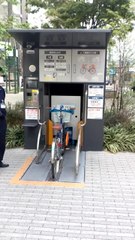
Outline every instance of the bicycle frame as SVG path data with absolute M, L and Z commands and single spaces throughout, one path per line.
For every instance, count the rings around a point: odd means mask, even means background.
M 72 114 L 75 112 L 73 111 L 75 110 L 71 109 L 66 110 L 68 109 L 63 109 L 63 104 L 62 106 L 61 104 L 60 109 L 53 108 L 50 112 L 59 112 L 60 114 L 59 119 L 59 123 L 60 125 L 59 130 L 56 134 L 56 137 L 61 139 L 60 140 L 61 148 L 62 146 L 64 151 L 64 144 L 65 146 L 64 137 L 64 133 L 65 123 L 63 121 L 63 115 L 64 111 L 66 113 Z M 56 126 L 55 125 L 54 129 L 58 128 Z
M 73 110 L 69 110 L 63 109 L 63 107 L 61 104 L 60 109 L 58 109 L 54 108 L 49 111 L 52 112 L 58 112 L 60 113 L 59 120 L 59 125 L 55 125 L 54 128 L 57 131 L 54 140 L 53 138 L 51 153 L 51 160 L 50 160 L 52 168 L 52 177 L 53 179 L 57 179 L 57 175 L 59 171 L 60 166 L 60 162 L 63 158 L 65 148 L 64 133 L 64 127 L 65 125 L 63 121 L 63 113 L 61 112 L 67 112 L 71 114 L 75 113 L 74 112 Z

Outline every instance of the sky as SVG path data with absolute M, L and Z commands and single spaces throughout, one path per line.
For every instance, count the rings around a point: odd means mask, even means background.
M 29 13 L 31 14 L 28 14 L 28 22 L 29 22 L 31 27 L 38 26 L 36 27 L 41 28 L 41 24 L 45 22 L 45 10 L 41 8 L 40 9 L 37 13 L 33 14 Z

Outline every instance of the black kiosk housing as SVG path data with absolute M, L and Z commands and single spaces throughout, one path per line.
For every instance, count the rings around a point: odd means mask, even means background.
M 9 30 L 9 32 L 16 41 L 22 45 L 23 51 L 23 69 L 24 91 L 24 106 L 25 110 L 24 131 L 25 132 L 24 139 L 24 147 L 28 149 L 36 149 L 36 144 L 39 125 L 37 121 L 38 108 L 40 108 L 40 117 L 41 121 L 47 120 L 50 114 L 46 111 L 46 107 L 52 104 L 52 96 L 59 97 L 67 98 L 71 96 L 80 98 L 80 113 L 79 120 L 83 120 L 86 114 L 86 124 L 83 133 L 83 151 L 99 151 L 103 150 L 104 108 L 106 69 L 106 61 L 107 45 L 111 34 L 111 30 L 106 30 L 94 29 L 90 30 L 78 29 L 56 29 L 34 30 L 18 30 Z

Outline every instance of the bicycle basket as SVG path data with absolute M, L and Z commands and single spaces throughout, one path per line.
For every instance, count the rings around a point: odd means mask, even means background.
M 71 122 L 71 118 L 72 114 L 68 112 L 63 112 L 62 110 L 63 119 L 63 123 L 67 123 Z M 59 123 L 60 121 L 60 112 L 52 112 L 51 114 L 51 118 L 54 123 Z M 56 109 L 60 109 L 60 105 L 58 105 L 57 104 Z M 66 108 L 64 105 L 64 109 L 66 109 L 67 105 L 66 104 Z

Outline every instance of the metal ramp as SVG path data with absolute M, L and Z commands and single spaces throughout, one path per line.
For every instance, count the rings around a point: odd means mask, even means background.
M 81 152 L 80 155 L 80 164 L 79 171 L 78 175 L 76 175 L 75 170 L 75 149 L 71 149 L 71 150 L 65 152 L 64 157 L 63 165 L 61 175 L 60 173 L 59 181 L 62 182 L 80 182 L 80 183 L 85 181 L 85 152 Z
M 81 183 L 85 183 L 85 162 L 86 156 L 85 152 L 81 151 L 81 142 L 82 128 L 85 126 L 86 122 L 86 115 L 85 113 L 85 118 L 83 123 L 81 122 L 79 126 L 79 130 L 77 142 L 76 146 L 72 146 L 64 151 L 63 161 L 62 159 L 60 162 L 60 168 L 59 172 L 58 177 L 55 181 L 59 182 Z M 35 158 L 23 175 L 21 179 L 27 181 L 54 181 L 52 177 L 51 164 L 49 160 L 51 159 L 51 150 L 46 148 L 45 146 L 40 147 L 42 145 L 40 141 L 41 139 L 41 135 L 42 127 L 45 123 L 46 122 L 41 123 L 38 119 L 39 126 L 40 124 L 39 131 L 37 141 L 37 153 Z M 84 94 L 87 95 L 87 92 Z
M 79 171 L 78 175 L 76 175 L 75 170 L 75 149 L 73 148 L 69 149 L 71 150 L 66 150 L 64 154 L 64 159 L 61 165 L 61 169 L 59 177 L 57 180 L 59 182 L 67 182 L 80 183 L 84 183 L 85 181 L 85 152 L 80 152 L 80 164 Z M 42 161 L 38 161 L 38 163 L 36 163 L 36 160 L 33 160 L 33 161 L 22 177 L 21 180 L 30 181 L 51 181 L 51 165 L 49 161 L 50 157 L 50 151 L 44 151 L 42 154 L 41 159 L 42 157 Z

